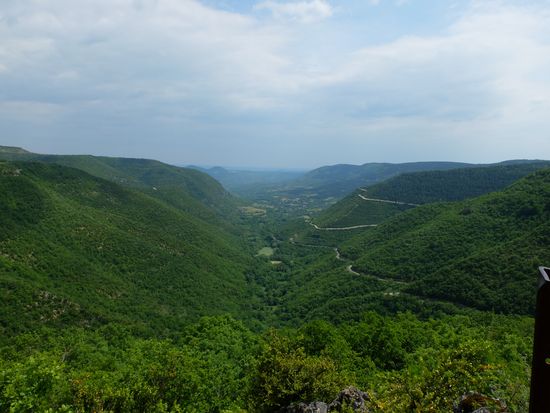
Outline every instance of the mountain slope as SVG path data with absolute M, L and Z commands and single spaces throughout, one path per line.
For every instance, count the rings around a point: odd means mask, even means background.
M 550 162 L 544 161 L 533 161 L 529 162 L 521 161 L 508 163 L 485 167 L 463 168 L 441 171 L 425 171 L 402 174 L 366 188 L 362 188 L 355 191 L 320 214 L 314 221 L 320 225 L 330 227 L 349 226 L 365 224 L 378 224 L 391 217 L 419 204 L 446 201 L 457 201 L 478 196 L 503 189 L 519 179 L 535 171 L 549 166 Z M 374 200 L 386 200 L 400 203 L 382 202 Z
M 6 146 L 1 146 L 0 144 L 0 154 L 12 154 L 16 155 L 25 154 L 31 153 L 20 147 Z
M 215 222 L 226 229 L 231 229 L 231 223 L 237 215 L 237 207 L 239 202 L 226 191 L 219 182 L 206 174 L 196 170 L 169 165 L 155 160 L 124 158 L 102 157 L 87 155 L 45 155 L 26 152 L 10 151 L 10 147 L 4 147 L 6 151 L 0 152 L 0 159 L 11 160 L 37 161 L 57 164 L 72 167 L 86 172 L 94 176 L 108 180 L 126 187 L 138 190 L 172 205 L 208 222 Z
M 444 170 L 456 168 L 462 168 L 475 165 L 462 163 L 448 162 L 417 162 L 413 163 L 392 164 L 388 163 L 369 163 L 361 165 L 341 165 L 325 166 L 309 172 L 302 177 L 288 184 L 289 189 L 303 188 L 315 192 L 321 197 L 341 197 L 360 187 L 371 185 L 399 174 L 409 172 L 431 170 Z
M 0 295 L 1 330 L 9 335 L 44 325 L 62 326 L 74 324 L 87 326 L 114 321 L 124 322 L 144 331 L 171 332 L 199 315 L 229 312 L 239 315 L 247 290 L 244 273 L 250 259 L 241 252 L 239 241 L 216 226 L 209 224 L 186 212 L 141 192 L 128 189 L 73 168 L 52 164 L 28 162 L 1 162 L 0 167 Z
M 424 171 L 412 173 L 406 173 L 369 187 L 366 192 L 369 197 L 400 201 L 408 203 L 419 204 L 446 201 L 457 201 L 482 195 L 503 189 L 519 179 L 540 169 L 550 166 L 550 161 L 512 161 L 506 163 L 483 167 L 454 169 L 445 171 Z
M 536 281 L 532 276 L 537 266 L 550 262 L 549 238 L 550 228 L 550 169 L 544 169 L 526 177 L 505 190 L 462 202 L 426 205 L 401 214 L 372 230 L 356 236 L 344 245 L 342 254 L 355 260 L 353 268 L 359 272 L 410 283 L 408 291 L 419 295 L 442 299 L 483 309 L 515 313 L 533 313 Z

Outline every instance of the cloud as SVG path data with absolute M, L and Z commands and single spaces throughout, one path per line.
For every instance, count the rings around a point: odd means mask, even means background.
M 540 117 L 544 110 L 550 110 L 550 13 L 534 8 L 503 7 L 494 5 L 469 9 L 443 34 L 435 36 L 406 36 L 387 43 L 358 49 L 341 61 L 337 68 L 312 79 L 325 93 L 315 92 L 315 99 L 320 105 L 324 98 L 328 99 L 326 110 L 335 111 L 352 119 L 401 118 L 419 117 L 452 121 L 472 121 L 489 118 L 496 123 Z
M 397 6 L 402 6 L 410 3 L 410 0 L 394 0 L 394 2 L 393 4 Z M 380 0 L 368 0 L 368 3 L 373 6 L 377 6 L 381 4 L 383 2 Z
M 313 0 L 294 2 L 281 2 L 270 0 L 256 4 L 255 9 L 258 10 L 267 10 L 271 12 L 275 18 L 295 20 L 307 23 L 318 21 L 330 17 L 333 13 L 333 9 L 327 1 L 323 0 Z
M 202 105 L 209 106 L 214 98 L 216 105 L 235 109 L 235 102 L 245 101 L 248 109 L 255 100 L 263 107 L 271 100 L 270 91 L 276 89 L 283 92 L 292 87 L 291 77 L 280 77 L 289 64 L 285 55 L 278 50 L 286 43 L 284 31 L 262 26 L 250 17 L 209 8 L 194 0 L 144 0 L 139 2 L 120 0 L 82 1 L 77 8 L 72 1 L 65 0 L 41 2 L 39 7 L 31 0 L 23 0 L 14 5 L 4 7 L 0 24 L 0 61 L 3 71 L 0 83 L 9 100 L 30 100 L 34 95 L 72 104 L 80 102 L 103 100 L 109 106 L 126 108 L 150 104 L 153 108 L 160 103 L 178 104 L 185 113 L 187 105 L 194 110 Z M 26 85 L 33 84 L 33 90 Z
M 246 164 L 246 156 L 253 156 L 257 163 L 269 163 L 272 156 L 284 163 L 290 152 L 309 153 L 314 146 L 319 162 L 383 160 L 405 160 L 406 156 L 420 156 L 423 148 L 434 158 L 452 148 L 451 154 L 467 160 L 483 135 L 486 155 L 490 148 L 504 157 L 529 156 L 528 150 L 545 150 L 550 159 L 550 140 L 545 133 L 550 127 L 550 8 L 537 3 L 473 2 L 473 6 L 452 11 L 452 22 L 447 27 L 373 39 L 356 29 L 377 24 L 366 14 L 345 19 L 355 9 L 346 1 L 339 3 L 339 13 L 319 24 L 302 24 L 331 16 L 334 10 L 326 1 L 264 2 L 255 7 L 273 13 L 276 19 L 265 19 L 254 12 L 250 14 L 223 11 L 194 0 L 82 0 L 76 8 L 73 0 L 21 0 L 0 5 L 0 125 L 6 136 L 58 136 L 75 137 L 63 141 L 65 151 L 93 151 L 103 135 L 105 151 L 117 144 L 120 150 L 143 150 L 135 154 L 182 162 L 179 153 L 201 154 L 198 148 L 225 148 L 220 157 L 231 153 L 244 158 L 234 163 Z M 246 149 L 246 142 L 259 150 L 253 153 Z M 269 151 L 261 152 L 262 145 L 269 145 Z M 43 126 L 49 117 L 51 128 Z

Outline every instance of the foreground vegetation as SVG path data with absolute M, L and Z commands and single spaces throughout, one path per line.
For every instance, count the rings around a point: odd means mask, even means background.
M 125 327 L 109 324 L 97 330 L 70 329 L 61 333 L 49 330 L 24 334 L 7 342 L 1 351 L 0 410 L 22 412 L 53 411 L 218 412 L 272 412 L 298 401 L 332 400 L 341 389 L 352 384 L 368 392 L 371 398 L 369 407 L 372 412 L 450 412 L 460 396 L 470 390 L 505 399 L 511 412 L 525 412 L 527 408 L 532 321 L 528 318 L 497 317 L 489 314 L 475 318 L 456 316 L 421 322 L 410 313 L 387 318 L 368 312 L 357 322 L 335 326 L 323 321 L 310 322 L 297 329 L 269 330 L 262 334 L 254 334 L 241 323 L 229 317 L 204 318 L 180 331 L 177 337 L 170 340 L 134 337 Z

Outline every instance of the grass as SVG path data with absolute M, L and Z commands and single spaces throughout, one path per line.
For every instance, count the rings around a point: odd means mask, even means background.
M 259 250 L 257 255 L 259 256 L 270 257 L 274 254 L 274 249 L 270 247 L 263 247 L 263 248 Z

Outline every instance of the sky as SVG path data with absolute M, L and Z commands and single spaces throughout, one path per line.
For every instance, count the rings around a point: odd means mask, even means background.
M 0 145 L 20 146 L 39 153 L 71 153 L 150 158 L 172 163 L 250 167 L 309 168 L 335 163 L 397 162 L 439 160 L 486 163 L 519 158 L 550 159 L 550 0 L 89 0 L 0 0 Z

